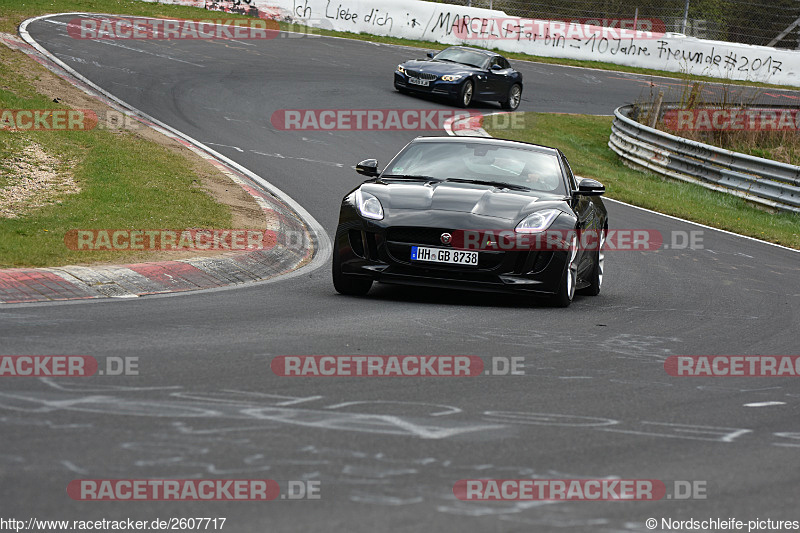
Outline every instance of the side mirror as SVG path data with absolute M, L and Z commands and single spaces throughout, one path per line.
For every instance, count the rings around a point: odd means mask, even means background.
M 578 185 L 577 195 L 588 196 L 599 196 L 605 194 L 605 189 L 604 185 L 597 181 L 589 178 L 583 178 Z
M 377 176 L 379 174 L 378 169 L 378 161 L 375 159 L 368 159 L 359 163 L 356 167 L 356 172 L 363 175 L 371 177 Z
M 428 52 L 427 55 L 428 58 L 432 58 L 434 57 L 434 53 L 432 52 Z
M 495 64 L 491 66 L 491 70 L 496 71 L 500 70 L 504 70 L 504 68 L 502 66 L 498 64 Z

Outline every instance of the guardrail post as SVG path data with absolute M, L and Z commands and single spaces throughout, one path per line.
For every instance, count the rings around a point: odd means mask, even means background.
M 654 128 L 656 126 L 660 112 L 663 100 L 664 93 L 663 91 L 659 91 L 655 104 L 651 112 L 649 119 L 649 127 Z

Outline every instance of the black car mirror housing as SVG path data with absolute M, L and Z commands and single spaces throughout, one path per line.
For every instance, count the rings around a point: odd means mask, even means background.
M 434 57 L 434 53 L 432 52 L 428 52 L 427 55 L 428 58 L 432 58 Z
M 587 178 L 583 178 L 578 185 L 578 189 L 576 192 L 577 195 L 588 196 L 599 196 L 605 194 L 605 188 L 603 184 L 595 180 Z
M 363 175 L 371 177 L 375 177 L 379 174 L 378 169 L 378 160 L 374 159 L 367 159 L 360 162 L 356 167 L 356 172 Z

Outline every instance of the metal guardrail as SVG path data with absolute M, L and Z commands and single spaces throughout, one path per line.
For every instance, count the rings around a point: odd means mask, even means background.
M 800 212 L 800 167 L 731 151 L 676 136 L 641 124 L 629 117 L 636 106 L 626 105 L 616 109 L 608 146 L 630 166 L 647 169 L 664 176 L 701 185 L 707 188 L 724 192 L 777 209 Z M 768 106 L 775 109 L 781 106 Z

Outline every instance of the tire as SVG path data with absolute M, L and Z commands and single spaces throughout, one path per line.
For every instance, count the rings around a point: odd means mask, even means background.
M 603 248 L 608 229 L 604 228 L 600 236 L 598 250 L 595 254 L 595 261 L 594 266 L 588 280 L 590 285 L 577 292 L 582 295 L 596 296 L 600 293 L 604 272 L 604 252 Z
M 363 296 L 368 293 L 373 283 L 372 279 L 353 276 L 348 276 L 342 273 L 341 265 L 340 250 L 338 244 L 334 244 L 332 267 L 332 277 L 335 290 L 341 294 L 353 296 Z
M 500 102 L 502 109 L 511 111 L 515 111 L 519 106 L 521 99 L 522 90 L 519 84 L 514 84 L 509 88 L 508 98 L 506 101 Z
M 564 269 L 559 285 L 557 293 L 550 298 L 551 305 L 564 308 L 568 307 L 572 302 L 575 292 L 575 287 L 577 280 L 577 236 L 573 236 Z
M 468 107 L 471 103 L 473 99 L 474 95 L 474 83 L 469 79 L 462 84 L 456 104 L 460 107 L 464 108 Z

